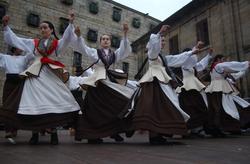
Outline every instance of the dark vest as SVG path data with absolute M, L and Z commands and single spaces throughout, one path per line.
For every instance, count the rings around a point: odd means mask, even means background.
M 109 57 L 107 58 L 105 53 L 103 49 L 97 49 L 97 53 L 99 58 L 103 63 L 104 64 L 106 69 L 110 69 L 109 68 L 114 62 L 115 64 L 116 56 L 115 58 L 115 53 L 113 51 L 109 50 Z
M 123 79 L 127 80 L 128 76 L 128 74 L 126 73 L 120 73 L 109 69 L 110 66 L 115 63 L 116 57 L 114 52 L 110 50 L 109 51 L 109 57 L 106 57 L 106 55 L 103 49 L 97 49 L 97 53 L 100 61 L 101 60 L 104 63 L 107 74 L 107 75 L 109 78 L 111 82 L 118 83 L 117 79 Z
M 163 56 L 161 55 L 163 54 L 159 54 L 160 59 L 161 58 L 163 65 L 165 68 L 165 70 L 167 73 L 172 79 L 171 81 L 170 79 L 170 85 L 174 88 L 176 88 L 182 86 L 183 84 L 182 82 L 173 71 L 172 69 L 168 67 L 167 61 L 165 57 Z

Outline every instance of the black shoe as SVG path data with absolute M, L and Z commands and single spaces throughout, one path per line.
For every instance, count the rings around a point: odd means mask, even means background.
M 158 137 L 150 137 L 149 140 L 150 144 L 155 145 L 159 145 L 166 144 L 167 143 L 167 139 L 166 139 L 161 136 L 156 136 Z
M 50 143 L 53 145 L 58 145 L 59 141 L 58 143 L 58 137 L 57 133 L 51 133 L 51 139 Z
M 29 140 L 29 144 L 32 145 L 37 145 L 39 140 L 39 133 L 33 133 L 31 139 Z
M 124 141 L 123 137 L 122 137 L 118 134 L 114 134 L 116 135 L 112 135 L 110 138 L 114 139 L 116 142 L 123 142 Z
M 136 131 L 131 131 L 133 130 L 125 132 L 126 137 L 129 138 L 133 136 L 135 132 Z
M 98 138 L 96 139 L 88 139 L 88 144 L 99 144 L 103 143 L 103 139 Z

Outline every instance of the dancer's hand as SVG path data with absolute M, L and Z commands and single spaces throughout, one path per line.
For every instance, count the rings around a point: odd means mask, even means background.
M 75 18 L 75 15 L 73 10 L 70 10 L 69 12 L 69 16 L 68 16 L 70 24 L 71 22 L 72 24 Z
M 204 42 L 200 41 L 198 41 L 196 46 L 198 49 L 202 49 L 204 46 Z
M 200 49 L 195 46 L 194 48 L 193 46 L 192 53 L 193 54 L 199 54 L 200 50 Z
M 162 25 L 161 30 L 160 28 L 159 34 L 161 35 L 168 31 L 169 31 L 170 27 L 169 25 Z
M 81 35 L 81 32 L 79 27 L 78 25 L 75 29 L 75 33 L 77 36 L 78 37 L 82 36 Z
M 129 28 L 127 23 L 124 23 L 123 26 L 123 31 L 125 36 L 126 36 L 128 31 L 129 31 Z
M 209 48 L 208 51 L 209 54 L 212 55 L 213 55 L 213 50 L 214 52 L 213 48 Z
M 204 46 L 204 42 L 200 41 L 199 40 L 194 48 L 193 46 L 192 53 L 198 55 L 202 53 L 199 53 L 205 50 L 201 48 L 205 47 Z

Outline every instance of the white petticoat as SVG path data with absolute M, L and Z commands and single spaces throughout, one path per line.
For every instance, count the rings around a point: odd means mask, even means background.
M 18 114 L 31 115 L 36 115 L 52 113 L 66 113 L 76 111 L 78 111 L 80 108 L 67 86 L 56 76 L 48 66 L 43 66 L 39 75 L 39 77 L 35 77 L 27 78 L 24 85 L 22 94 L 18 111 Z

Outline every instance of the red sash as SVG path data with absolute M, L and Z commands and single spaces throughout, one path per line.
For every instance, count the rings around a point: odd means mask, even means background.
M 60 62 L 52 59 L 48 57 L 50 55 L 55 51 L 58 45 L 58 40 L 56 39 L 55 38 L 49 46 L 48 50 L 44 49 L 40 49 L 39 47 L 40 39 L 34 39 L 35 47 L 35 48 L 43 57 L 40 59 L 41 63 L 46 64 L 51 64 L 62 67 L 65 67 L 64 64 L 63 64 Z
M 213 69 L 214 69 L 217 64 L 221 63 L 223 62 L 214 62 L 213 64 L 212 62 L 211 69 L 211 73 Z

